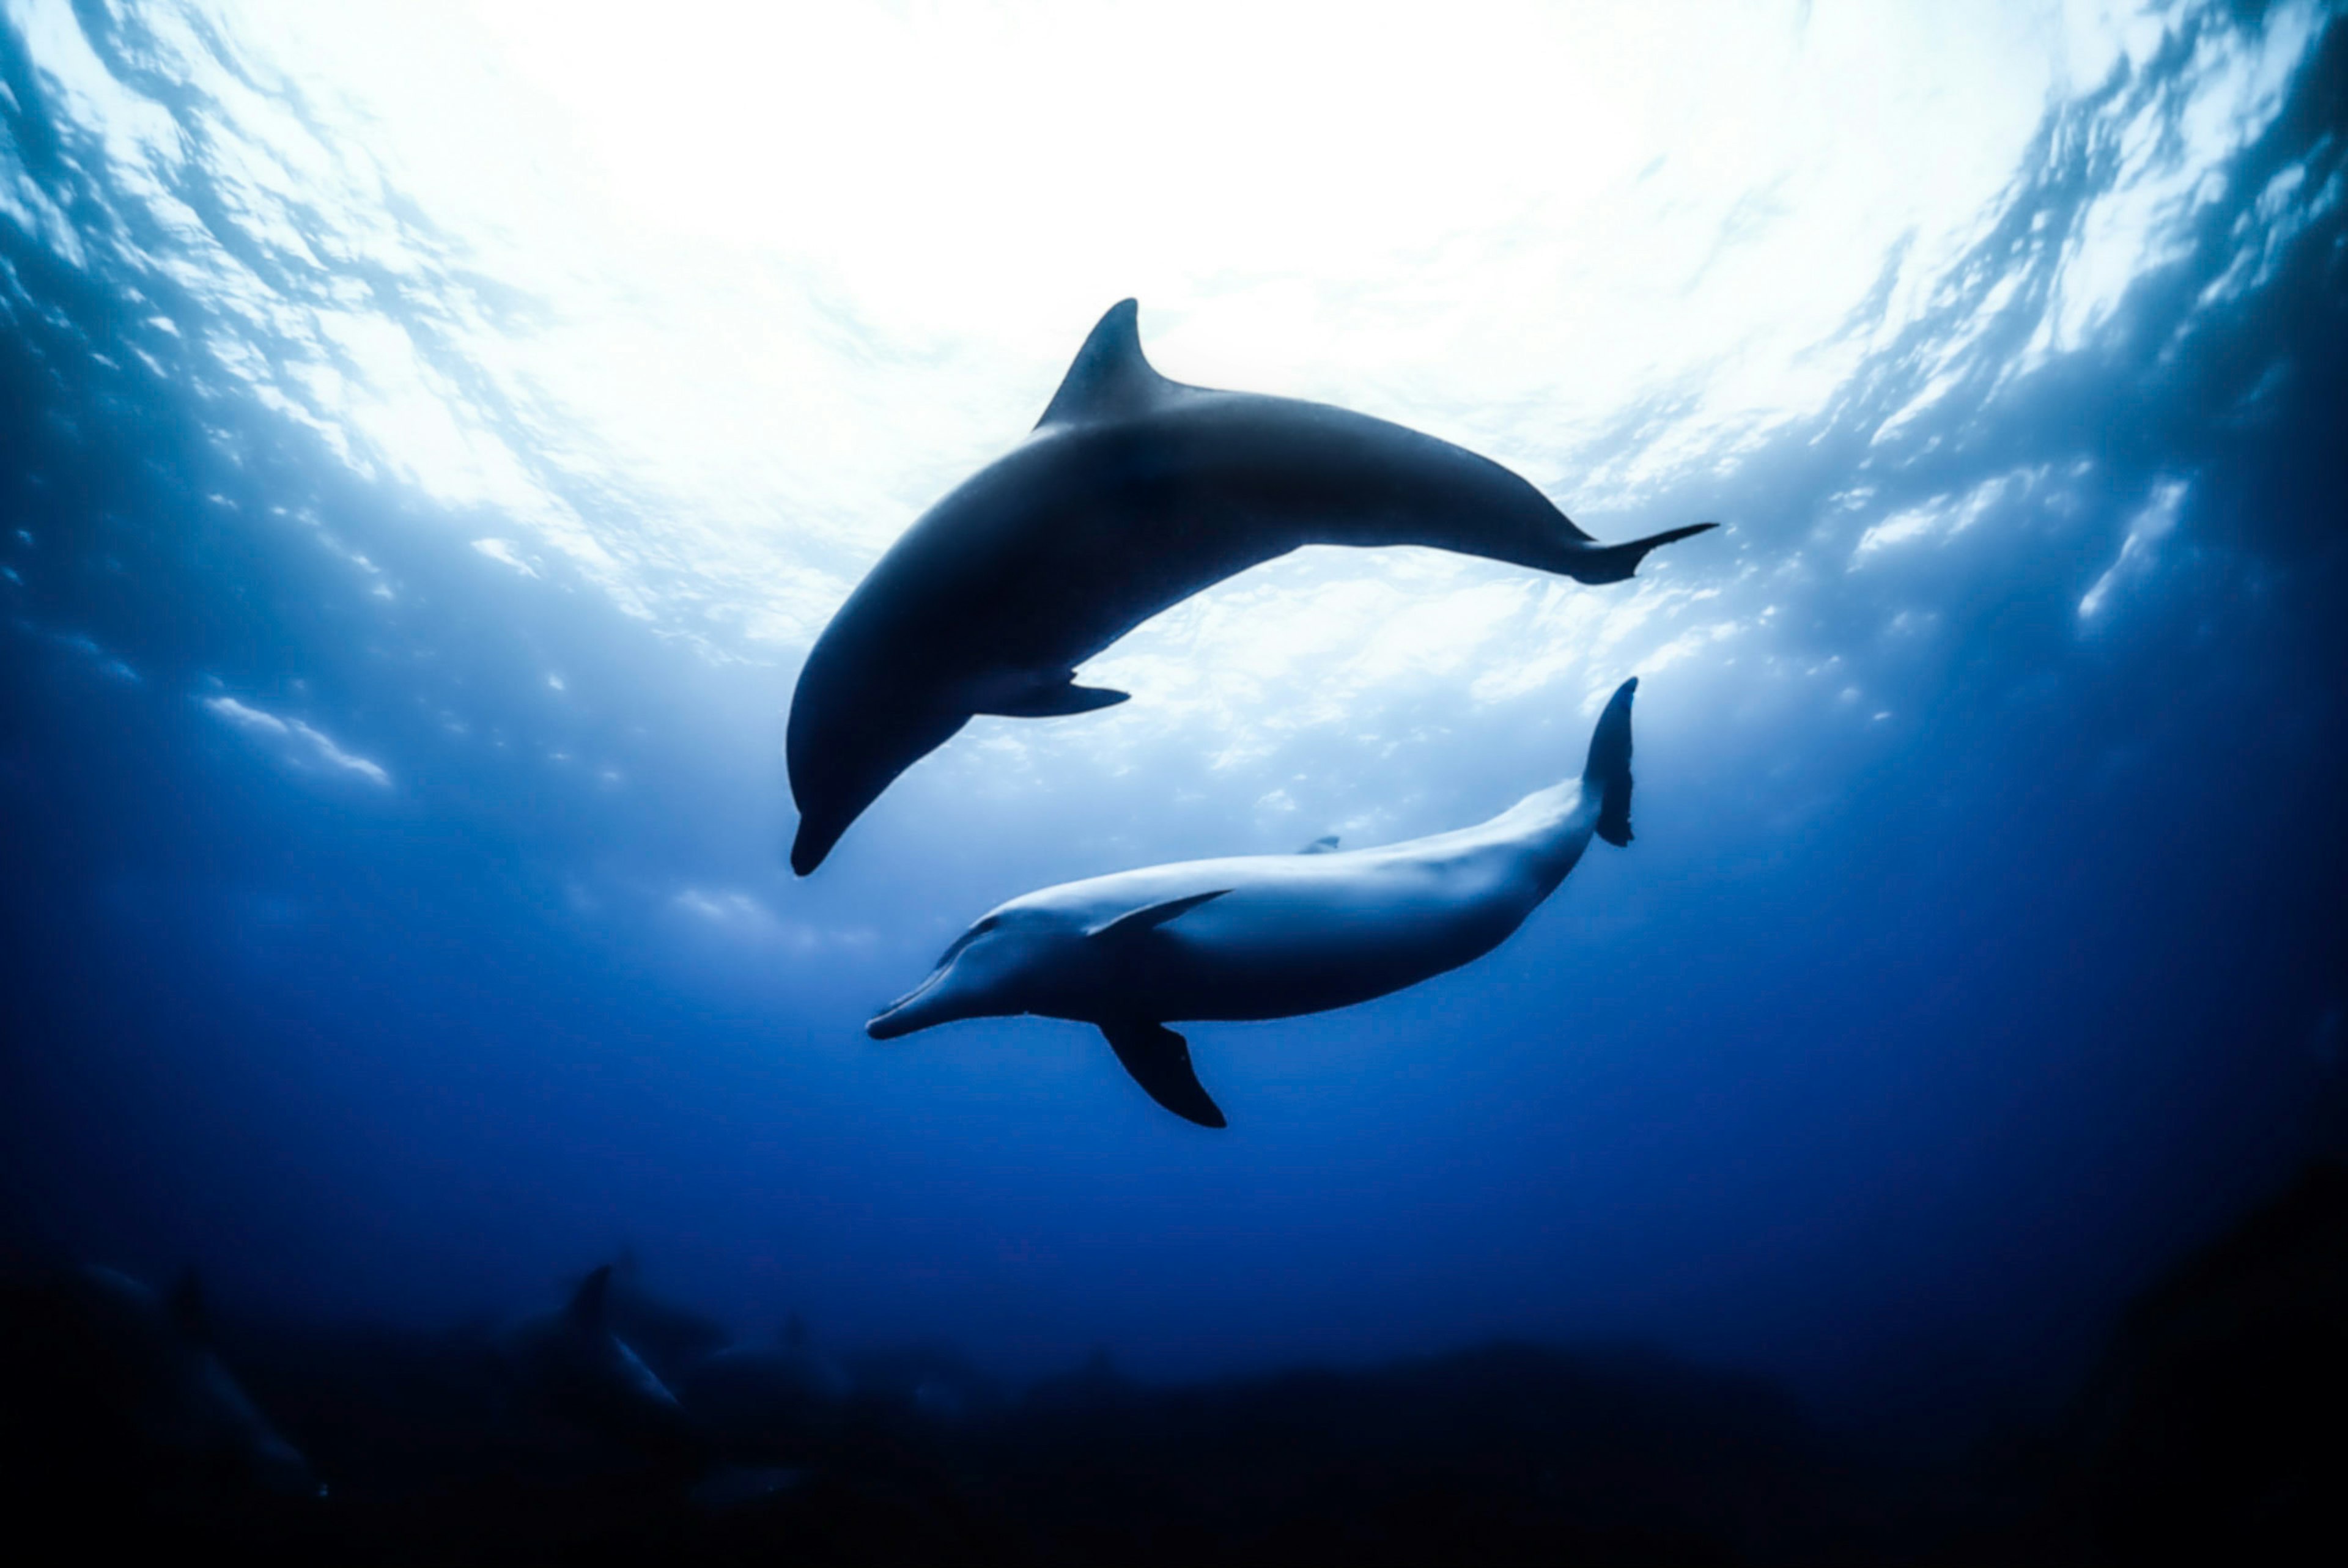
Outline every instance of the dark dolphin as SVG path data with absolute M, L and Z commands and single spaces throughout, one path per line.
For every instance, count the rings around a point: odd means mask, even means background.
M 800 822 L 790 858 L 797 874 L 811 873 L 856 818 L 901 774 L 980 713 L 1042 718 L 1085 712 L 1125 701 L 1128 693 L 1075 684 L 1075 668 L 1158 613 L 1219 581 L 1308 544 L 1437 547 L 1604 584 L 1628 579 L 1649 550 L 1715 526 L 1704 522 L 1612 547 L 1595 542 L 1521 477 L 1462 447 L 1380 419 L 1299 400 L 1191 387 L 1162 378 L 1142 355 L 1133 300 L 1112 306 L 1086 340 L 1034 432 L 1021 445 L 962 484 L 919 518 L 860 584 L 816 642 L 799 677 L 788 720 L 786 755 Z

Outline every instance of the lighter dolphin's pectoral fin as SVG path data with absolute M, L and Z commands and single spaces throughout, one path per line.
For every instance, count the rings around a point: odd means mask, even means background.
M 1321 836 L 1300 849 L 1298 853 L 1302 855 L 1316 855 L 1334 852 L 1339 849 L 1341 842 L 1340 836 L 1333 834 Z
M 1121 1020 L 1098 1026 L 1124 1067 L 1151 1098 L 1167 1110 L 1198 1125 L 1219 1129 L 1228 1126 L 1226 1118 L 1198 1080 L 1184 1036 L 1156 1022 Z
M 1078 352 L 1035 428 L 1137 415 L 1179 391 L 1179 384 L 1165 379 L 1146 361 L 1138 334 L 1138 302 L 1128 298 L 1111 307 L 1097 324 Z
M 1038 682 L 1014 691 L 991 695 L 976 712 L 992 715 L 1018 718 L 1045 718 L 1070 716 L 1096 711 L 1128 701 L 1130 694 L 1115 689 L 1085 687 L 1069 679 L 1064 679 L 1055 683 Z
M 1134 937 L 1164 925 L 1202 905 L 1224 896 L 1233 889 L 1221 888 L 1159 902 L 1126 912 L 1088 927 L 1084 935 L 1092 939 L 1118 940 Z

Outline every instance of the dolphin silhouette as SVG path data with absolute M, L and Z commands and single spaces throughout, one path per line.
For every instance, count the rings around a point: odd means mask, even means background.
M 197 1276 L 191 1269 L 167 1296 L 115 1270 L 89 1266 L 72 1271 L 64 1283 L 64 1297 L 78 1326 L 67 1342 L 74 1348 L 46 1369 L 79 1375 L 102 1419 L 120 1421 L 153 1459 L 196 1479 L 295 1496 L 324 1494 L 307 1461 L 261 1412 L 216 1350 Z
M 799 819 L 790 863 L 802 876 L 819 866 L 849 826 L 905 769 L 952 738 L 975 714 L 1054 718 L 1125 702 L 1126 692 L 1076 684 L 1076 668 L 1156 614 L 1219 581 L 1308 544 L 1437 547 L 1604 584 L 1628 579 L 1649 550 L 1715 526 L 1704 522 L 1612 547 L 1593 541 L 1522 477 L 1459 446 L 1383 420 L 1311 402 L 1189 386 L 1161 377 L 1142 354 L 1132 299 L 1112 306 L 1088 336 L 1033 433 L 1017 447 L 963 482 L 918 519 L 866 576 L 818 639 L 800 673 L 789 714 L 785 751 Z
M 1164 1026 L 1169 1020 L 1267 1020 L 1341 1008 L 1406 988 L 1476 959 L 1508 938 L 1575 866 L 1593 835 L 1619 846 L 1630 843 L 1632 679 L 1619 687 L 1598 721 L 1582 775 L 1539 792 L 1481 825 L 1375 849 L 1215 859 L 1160 866 L 1062 885 L 1015 898 L 981 917 L 948 948 L 927 981 L 870 1020 L 867 1033 L 882 1040 L 961 1019 L 1029 1013 L 1096 1024 L 1131 1075 L 1163 1107 L 1196 1123 L 1221 1128 L 1226 1119 L 1197 1079 L 1184 1037 Z
M 673 1392 L 612 1326 L 613 1265 L 594 1268 L 578 1286 L 562 1311 L 529 1317 L 505 1333 L 500 1348 L 523 1393 L 548 1413 L 575 1429 L 645 1455 L 665 1458 L 692 1452 L 693 1438 L 685 1413 Z

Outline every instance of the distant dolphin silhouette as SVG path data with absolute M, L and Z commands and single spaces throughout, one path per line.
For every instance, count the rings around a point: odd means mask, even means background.
M 1226 1119 L 1197 1079 L 1184 1037 L 1164 1027 L 1167 1020 L 1263 1020 L 1337 1009 L 1401 989 L 1471 961 L 1499 945 L 1575 866 L 1593 834 L 1618 846 L 1630 842 L 1632 679 L 1616 691 L 1597 723 L 1583 775 L 1537 793 L 1482 825 L 1375 849 L 1216 859 L 1155 866 L 1064 885 L 1014 898 L 982 917 L 950 946 L 927 981 L 869 1021 L 868 1033 L 883 1040 L 956 1020 L 1029 1013 L 1097 1024 L 1129 1072 L 1161 1106 L 1202 1126 L 1224 1127 Z
M 632 1247 L 622 1246 L 612 1266 L 604 1297 L 604 1318 L 613 1335 L 645 1363 L 656 1378 L 675 1390 L 675 1379 L 688 1367 L 727 1345 L 732 1336 L 723 1324 L 691 1309 L 673 1303 L 654 1293 L 644 1283 L 644 1270 Z
M 953 736 L 974 714 L 1048 717 L 1086 712 L 1127 700 L 1127 692 L 1075 684 L 1075 668 L 1160 611 L 1229 577 L 1308 544 L 1437 547 L 1603 584 L 1628 579 L 1649 550 L 1715 526 L 1703 522 L 1622 545 L 1599 545 L 1520 476 L 1455 445 L 1382 420 L 1311 402 L 1186 386 L 1160 376 L 1142 355 L 1134 300 L 1112 306 L 1087 338 L 1033 433 L 1017 447 L 963 482 L 915 522 L 859 585 L 815 643 L 798 682 L 788 724 L 787 762 L 800 819 L 790 863 L 802 876 L 819 866 L 849 826 L 904 770 Z
M 690 1451 L 692 1437 L 684 1409 L 667 1386 L 613 1329 L 609 1303 L 613 1266 L 606 1264 L 588 1274 L 561 1311 L 526 1319 L 505 1334 L 501 1349 L 525 1393 L 546 1411 L 576 1429 L 647 1455 L 666 1456 Z
M 66 1280 L 66 1295 L 83 1328 L 72 1337 L 81 1354 L 66 1359 L 88 1382 L 91 1395 L 157 1455 L 171 1460 L 192 1477 L 302 1497 L 324 1492 L 305 1460 L 273 1427 L 231 1373 L 215 1348 L 196 1276 L 191 1270 L 167 1297 L 112 1269 L 92 1266 L 75 1270 Z

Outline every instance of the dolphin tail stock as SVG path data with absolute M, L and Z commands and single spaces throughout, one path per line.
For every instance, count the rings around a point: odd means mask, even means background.
M 1634 677 L 1624 682 L 1611 697 L 1594 729 L 1582 779 L 1585 792 L 1598 792 L 1601 802 L 1595 835 L 1614 846 L 1625 846 L 1632 840 L 1630 815 L 1632 784 L 1631 766 L 1632 749 L 1631 711 L 1638 680 Z
M 1658 548 L 1718 528 L 1718 523 L 1708 521 L 1665 530 L 1647 538 L 1610 546 L 1591 544 L 1575 548 L 1563 563 L 1551 568 L 1586 585 L 1605 585 L 1631 579 L 1646 555 Z

